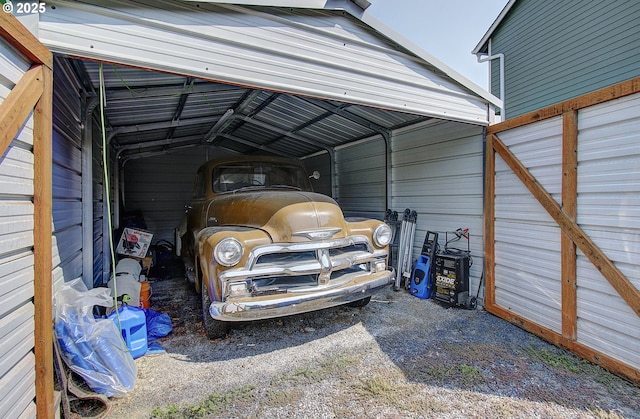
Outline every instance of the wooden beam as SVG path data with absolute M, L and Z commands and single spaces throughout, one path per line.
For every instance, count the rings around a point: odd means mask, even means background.
M 567 112 L 581 109 L 640 92 L 640 77 L 638 77 L 612 86 L 601 89 L 591 93 L 522 115 L 488 127 L 487 134 L 494 134 L 521 126 L 537 122 L 546 119 L 560 116 Z
M 487 305 L 485 308 L 487 312 L 495 315 L 523 329 L 540 337 L 550 343 L 557 346 L 563 347 L 581 357 L 637 384 L 640 384 L 640 370 L 635 369 L 628 365 L 577 342 L 516 314 L 504 308 L 493 305 Z
M 33 151 L 34 155 L 34 277 L 35 336 L 36 388 L 36 406 L 38 418 L 52 417 L 54 410 L 53 359 L 52 280 L 52 113 L 53 79 L 52 70 L 43 66 L 41 74 L 43 90 L 42 94 L 34 109 Z
M 485 268 L 484 272 L 485 276 L 485 291 L 484 302 L 491 305 L 495 303 L 495 153 L 493 147 L 493 138 L 491 135 L 486 137 L 485 154 L 485 171 L 484 206 L 483 210 L 484 216 L 484 235 Z
M 577 208 L 577 171 L 578 159 L 577 155 L 578 137 L 578 111 L 568 111 L 563 116 L 562 174 L 562 210 L 572 222 L 576 224 Z M 577 340 L 577 270 L 576 245 L 566 234 L 562 233 L 561 242 L 561 263 L 562 327 L 562 333 L 565 338 L 571 340 Z
M 503 159 L 524 185 L 540 203 L 561 228 L 562 232 L 569 237 L 601 273 L 636 314 L 640 317 L 640 293 L 614 264 L 575 222 L 564 212 L 560 206 L 542 186 L 521 162 L 512 154 L 508 148 L 495 134 L 491 134 L 494 149 Z
M 43 91 L 43 66 L 34 66 L 25 73 L 0 105 L 0 154 L 4 153 L 9 145 L 13 140 L 38 101 Z
M 53 56 L 49 50 L 17 19 L 9 13 L 2 12 L 0 15 L 0 37 L 5 39 L 33 63 L 38 64 L 42 64 L 51 69 L 53 66 Z

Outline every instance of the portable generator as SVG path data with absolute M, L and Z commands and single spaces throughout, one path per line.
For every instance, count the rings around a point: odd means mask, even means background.
M 434 272 L 435 276 L 434 291 L 433 298 L 438 301 L 445 303 L 452 306 L 467 306 L 469 298 L 469 255 L 465 253 L 459 254 L 439 254 L 435 256 Z

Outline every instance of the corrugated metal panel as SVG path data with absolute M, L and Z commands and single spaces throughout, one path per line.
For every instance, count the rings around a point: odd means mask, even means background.
M 18 417 L 32 408 L 35 395 L 35 367 L 33 351 L 34 343 L 34 309 L 33 305 L 34 261 L 32 249 L 34 244 L 33 229 L 33 181 L 34 177 L 32 148 L 33 142 L 33 118 L 29 117 L 17 136 L 7 148 L 0 163 L 0 200 L 4 203 L 0 207 L 0 417 Z M 0 37 L 0 102 L 4 101 L 24 73 L 31 65 Z
M 55 0 L 46 5 L 56 5 L 40 15 L 39 35 L 42 42 L 54 52 L 125 64 L 231 83 L 406 112 L 483 124 L 487 123 L 487 107 L 485 101 L 453 81 L 426 62 L 405 51 L 357 19 L 340 11 L 326 11 L 206 4 L 166 1 L 141 1 L 134 4 L 127 1 L 95 1 L 75 2 Z
M 35 396 L 35 357 L 31 351 L 24 358 L 17 363 L 10 373 L 0 378 L 0 400 L 3 400 L 0 404 L 0 416 L 7 418 L 18 418 L 23 417 L 23 412 L 30 410 Z
M 337 149 L 335 154 L 336 166 L 335 178 L 338 194 L 336 198 L 344 212 L 345 216 L 356 216 L 383 219 L 386 211 L 386 169 L 385 142 L 379 135 L 375 138 Z
M 82 136 L 80 89 L 72 73 L 57 58 L 54 62 L 53 131 L 52 135 L 53 145 L 53 175 L 52 198 L 54 294 L 62 282 L 82 276 L 83 269 L 82 260 L 82 166 L 81 140 Z
M 470 293 L 475 296 L 483 268 L 483 131 L 481 127 L 453 122 L 435 120 L 392 132 L 392 209 L 402 213 L 406 207 L 417 211 L 418 217 L 414 247 L 414 259 L 418 256 L 425 238 L 427 230 L 441 232 L 439 239 L 440 248 L 444 250 L 445 240 L 444 232 L 469 227 L 471 253 L 473 261 L 470 273 Z
M 640 95 L 635 95 L 581 110 L 579 114 L 580 136 L 578 146 L 578 204 L 577 221 L 589 236 L 604 252 L 636 287 L 640 288 Z M 582 253 L 578 253 L 578 341 L 640 370 L 640 319 Z
M 21 55 L 10 45 L 4 42 L 0 42 L 0 72 L 5 80 L 0 84 L 2 88 L 2 99 L 4 100 L 7 94 L 18 81 L 30 66 L 30 62 Z
M 534 322 L 561 333 L 560 229 L 500 157 L 496 155 L 495 194 L 495 292 L 496 304 Z M 554 118 L 532 125 L 528 125 L 498 134 L 498 136 L 556 200 L 560 200 L 562 174 L 561 159 L 562 123 L 561 118 Z
M 110 254 L 105 255 L 105 244 L 110 242 L 108 238 L 105 239 L 105 231 L 109 231 L 104 218 L 106 213 L 104 198 L 105 190 L 102 157 L 102 145 L 100 132 L 96 127 L 99 123 L 95 121 L 91 139 L 94 145 L 92 150 L 93 154 L 92 178 L 93 186 L 91 201 L 93 225 L 91 229 L 86 228 L 84 229 L 92 231 L 93 249 L 93 259 L 92 263 L 93 277 L 93 286 L 97 286 L 106 284 L 103 273 L 111 270 L 105 264 L 105 260 L 110 268 Z M 88 264 L 85 260 L 84 264 Z
M 368 127 L 360 125 L 354 124 L 346 119 L 338 115 L 333 115 L 325 118 L 319 122 L 299 131 L 300 134 L 313 139 L 323 145 L 333 147 L 349 142 L 352 138 L 362 138 L 374 135 L 375 131 Z
M 302 160 L 302 162 L 308 174 L 310 174 L 317 170 L 320 174 L 320 178 L 318 180 L 310 179 L 315 192 L 322 193 L 328 196 L 333 196 L 332 187 L 331 159 L 329 153 L 319 153 L 316 155 L 310 156 Z
M 99 130 L 94 130 L 95 142 L 83 153 L 82 139 L 83 128 L 91 129 L 91 124 L 83 121 L 81 93 L 83 89 L 70 65 L 66 60 L 56 57 L 54 62 L 53 163 L 53 201 L 54 249 L 54 290 L 63 282 L 83 276 L 88 287 L 102 284 L 103 259 L 102 222 L 103 215 L 102 200 L 102 163 Z M 83 195 L 83 182 L 93 181 L 91 192 Z M 89 159 L 85 162 L 87 173 L 83 180 L 83 159 Z M 87 250 L 82 248 L 91 244 L 91 248 Z M 87 213 L 83 212 L 83 207 L 88 208 Z M 84 220 L 87 215 L 93 219 Z
M 547 1 L 521 0 L 516 3 L 492 37 L 492 53 L 505 53 L 506 93 L 506 110 L 509 118 L 578 96 L 640 75 L 640 27 L 637 23 L 640 19 L 640 2 L 634 1 L 571 0 L 567 1 Z M 498 84 L 496 77 L 492 82 L 492 93 L 497 94 Z M 498 60 L 492 63 L 492 74 L 497 75 Z
M 203 163 L 209 159 L 231 155 L 227 151 L 211 148 L 196 148 L 177 153 L 133 160 L 129 161 L 124 167 L 124 177 L 126 184 L 124 205 L 127 211 L 141 211 L 149 231 L 153 233 L 153 242 L 163 239 L 174 242 L 174 230 L 179 224 L 185 212 L 185 206 L 190 203 L 193 193 L 193 183 L 197 169 Z M 166 169 L 171 166 L 171 170 Z
M 103 69 L 107 100 L 106 113 L 112 130 L 114 146 L 127 148 L 122 158 L 133 153 L 157 151 L 210 141 L 214 145 L 242 153 L 249 152 L 265 152 L 300 158 L 325 150 L 329 147 L 367 138 L 383 130 L 388 130 L 424 120 L 422 116 L 394 112 L 267 91 L 254 90 L 185 77 L 159 74 L 143 70 L 111 65 L 105 65 Z M 86 61 L 72 61 L 74 65 L 86 72 L 96 90 L 100 79 L 98 63 Z M 217 127 L 214 136 L 211 130 L 230 109 L 234 113 Z

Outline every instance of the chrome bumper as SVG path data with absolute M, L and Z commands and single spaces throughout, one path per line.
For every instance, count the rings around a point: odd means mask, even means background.
M 372 279 L 359 282 L 357 277 L 344 286 L 323 288 L 303 293 L 297 293 L 293 292 L 262 297 L 254 299 L 248 298 L 243 298 L 236 301 L 228 300 L 224 302 L 213 302 L 208 309 L 212 318 L 222 321 L 242 321 L 266 319 L 297 314 L 331 307 L 357 301 L 372 295 L 382 288 L 389 285 L 394 281 L 395 273 L 392 269 L 374 274 L 366 274 Z

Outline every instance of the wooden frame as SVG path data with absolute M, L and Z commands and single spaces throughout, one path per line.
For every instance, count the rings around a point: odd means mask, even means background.
M 619 84 L 488 127 L 485 158 L 485 195 L 484 199 L 486 299 L 485 304 L 487 311 L 514 323 L 556 345 L 565 347 L 583 357 L 637 383 L 640 383 L 640 371 L 577 342 L 576 248 L 580 249 L 639 317 L 640 315 L 640 292 L 576 223 L 577 177 L 578 110 L 640 92 L 640 77 Z M 555 332 L 496 305 L 495 298 L 495 153 L 499 155 L 558 225 L 562 231 L 561 246 L 562 334 Z M 559 205 L 499 138 L 500 132 L 557 116 L 562 116 L 562 205 Z
M 0 152 L 4 153 L 32 111 L 34 120 L 33 138 L 34 170 L 34 287 L 35 327 L 34 333 L 36 410 L 38 418 L 53 417 L 55 410 L 53 376 L 52 272 L 52 135 L 53 55 L 18 20 L 8 13 L 0 13 L 0 35 L 31 61 L 33 65 L 23 76 L 0 106 Z

